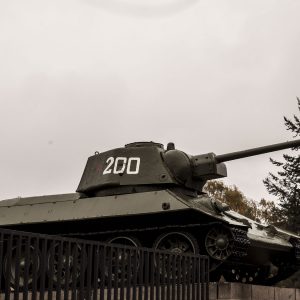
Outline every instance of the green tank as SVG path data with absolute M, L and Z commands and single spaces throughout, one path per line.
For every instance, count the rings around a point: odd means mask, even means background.
M 4 200 L 0 202 L 0 226 L 4 228 L 96 240 L 135 246 L 144 246 L 179 253 L 198 253 L 210 256 L 211 280 L 219 280 L 222 275 L 227 281 L 234 281 L 270 284 L 283 279 L 299 269 L 300 259 L 300 237 L 296 234 L 284 231 L 271 225 L 265 225 L 245 217 L 231 210 L 227 205 L 209 197 L 202 189 L 208 180 L 226 177 L 227 173 L 224 162 L 279 150 L 300 146 L 300 140 L 293 141 L 221 155 L 210 153 L 192 156 L 176 149 L 173 143 L 169 143 L 165 149 L 162 144 L 151 142 L 138 142 L 129 144 L 124 147 L 102 152 L 89 157 L 76 193 Z

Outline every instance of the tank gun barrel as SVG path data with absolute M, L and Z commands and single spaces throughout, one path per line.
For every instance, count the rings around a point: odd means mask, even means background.
M 290 141 L 271 145 L 255 148 L 230 153 L 221 155 L 216 155 L 215 159 L 217 163 L 220 163 L 229 161 L 248 157 L 267 153 L 286 149 L 296 147 L 300 147 L 300 140 L 292 140 L 294 141 Z

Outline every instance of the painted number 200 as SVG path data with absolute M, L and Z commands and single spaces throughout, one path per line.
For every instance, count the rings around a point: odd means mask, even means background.
M 112 173 L 115 174 L 120 174 L 124 173 L 131 174 L 137 174 L 139 173 L 140 163 L 140 158 L 138 157 L 132 157 L 128 158 L 124 157 L 119 157 L 115 158 L 113 157 L 109 157 L 106 161 L 107 165 L 103 172 L 103 175 Z

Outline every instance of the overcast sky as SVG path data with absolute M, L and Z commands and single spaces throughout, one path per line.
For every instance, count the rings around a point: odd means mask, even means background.
M 191 154 L 214 152 L 218 154 L 289 140 L 293 137 L 284 128 L 283 115 L 290 117 L 294 114 L 298 114 L 296 96 L 300 96 L 300 23 L 300 2 L 296 0 L 230 0 L 54 0 L 50 1 L 36 0 L 1 0 L 0 8 L 0 199 L 27 196 L 74 192 L 80 180 L 87 158 L 96 151 L 103 151 L 136 141 L 174 142 L 177 148 Z M 227 183 L 237 185 L 248 197 L 258 200 L 263 197 L 273 199 L 266 191 L 262 182 L 272 168 L 269 157 L 280 159 L 285 151 L 274 154 L 261 156 L 227 163 L 228 175 Z

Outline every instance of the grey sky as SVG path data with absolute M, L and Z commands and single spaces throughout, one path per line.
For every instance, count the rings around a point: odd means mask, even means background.
M 135 141 L 150 140 L 165 143 L 173 140 L 178 148 L 193 155 L 212 151 L 218 154 L 289 140 L 290 136 L 283 126 L 283 115 L 290 116 L 297 112 L 296 96 L 300 96 L 300 50 L 299 1 L 252 0 L 248 1 L 198 0 L 77 0 L 29 1 L 0 1 L 0 134 L 1 138 L 0 163 L 0 199 L 12 197 L 72 192 L 76 189 L 88 156 L 92 155 L 96 150 L 103 151 Z M 254 199 L 269 197 L 261 181 L 272 168 L 268 160 L 268 155 L 227 163 L 229 177 L 227 183 L 236 185 L 248 196 Z M 282 152 L 271 156 L 281 158 Z

